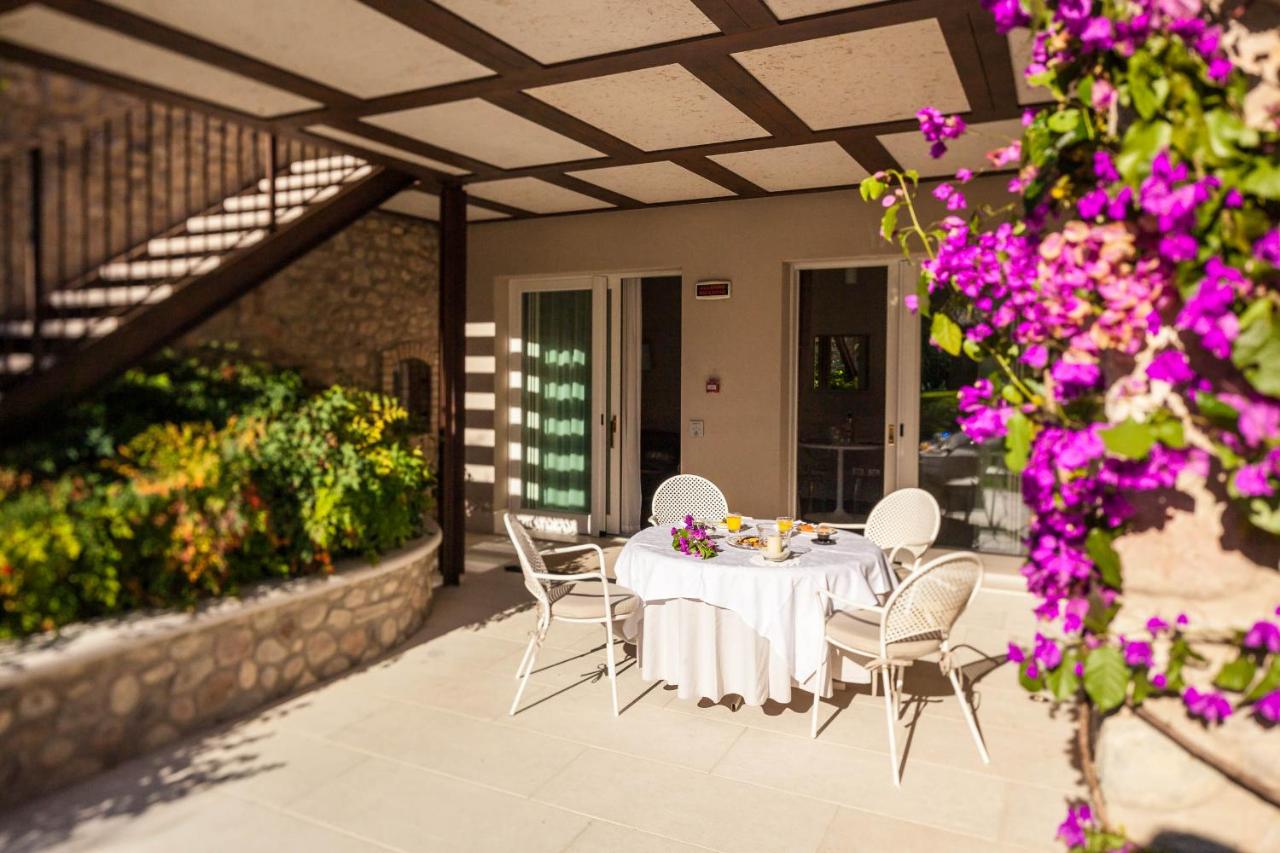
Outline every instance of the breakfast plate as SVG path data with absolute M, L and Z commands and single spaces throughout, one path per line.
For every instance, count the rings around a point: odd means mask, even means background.
M 739 535 L 730 537 L 725 541 L 732 547 L 744 550 L 758 551 L 764 548 L 765 542 L 759 536 L 751 535 Z

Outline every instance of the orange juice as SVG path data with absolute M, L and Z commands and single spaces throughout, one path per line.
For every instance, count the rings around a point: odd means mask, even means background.
M 785 534 L 789 533 L 794 523 L 794 518 L 784 516 L 776 518 L 776 522 L 780 533 Z
M 725 523 L 730 533 L 736 533 L 741 529 L 742 516 L 738 514 L 732 514 L 725 517 Z

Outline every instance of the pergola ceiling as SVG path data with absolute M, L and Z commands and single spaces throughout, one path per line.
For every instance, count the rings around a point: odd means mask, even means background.
M 1014 65 L 1026 50 L 1025 38 L 1000 36 L 977 0 L 269 0 L 0 0 L 0 55 L 328 144 L 418 175 L 424 191 L 398 195 L 387 207 L 430 219 L 439 214 L 435 192 L 446 183 L 462 183 L 472 198 L 471 221 L 704 201 L 851 186 L 871 171 L 899 165 L 934 175 L 978 164 L 1037 93 L 1015 78 Z M 930 161 L 911 116 L 923 104 L 962 114 L 979 131 L 954 146 L 945 161 Z

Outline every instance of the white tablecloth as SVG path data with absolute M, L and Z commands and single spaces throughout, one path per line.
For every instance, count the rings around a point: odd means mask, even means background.
M 641 647 L 642 674 L 696 681 L 712 699 L 711 684 L 720 693 L 737 693 L 753 705 L 763 692 L 777 701 L 789 701 L 789 685 L 779 686 L 778 670 L 800 685 L 811 681 L 826 651 L 823 636 L 825 613 L 816 593 L 819 588 L 859 603 L 873 604 L 892 589 L 893 579 L 884 552 L 861 536 L 843 531 L 833 546 L 819 546 L 803 535 L 793 538 L 793 549 L 806 552 L 783 564 L 764 567 L 749 564 L 753 552 L 731 548 L 721 540 L 721 555 L 704 561 L 672 550 L 669 527 L 650 527 L 633 536 L 620 553 L 615 569 L 619 583 L 635 591 L 645 602 L 646 637 Z M 733 612 L 732 620 L 685 607 L 657 611 L 653 606 L 676 599 L 695 601 Z M 760 651 L 736 624 L 740 622 L 766 645 L 769 661 L 759 661 Z M 661 648 L 674 643 L 683 648 Z M 682 685 L 682 695 L 693 685 Z

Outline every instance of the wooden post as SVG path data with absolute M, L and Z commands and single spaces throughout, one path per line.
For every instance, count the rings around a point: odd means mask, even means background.
M 440 273 L 439 315 L 441 346 L 441 467 L 439 483 L 439 512 L 443 535 L 440 568 L 445 584 L 458 585 L 463 570 L 465 545 L 463 409 L 465 385 L 464 361 L 466 296 L 466 193 L 459 185 L 446 185 L 441 192 Z

